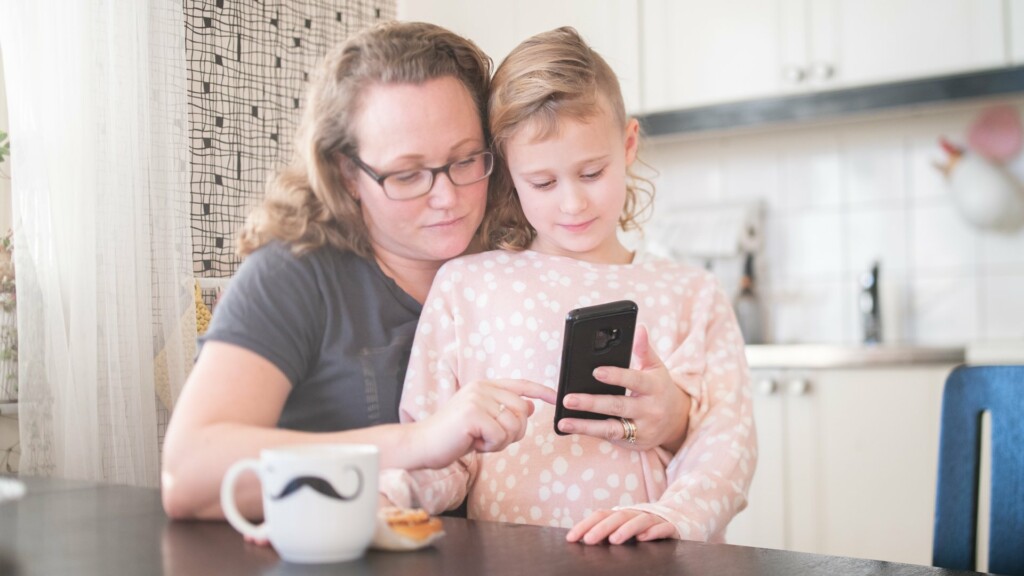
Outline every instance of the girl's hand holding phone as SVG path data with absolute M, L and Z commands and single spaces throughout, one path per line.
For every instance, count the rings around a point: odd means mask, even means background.
M 683 444 L 688 424 L 691 399 L 673 380 L 660 358 L 650 345 L 648 330 L 641 324 L 636 330 L 633 352 L 640 362 L 634 370 L 600 366 L 594 373 L 595 378 L 604 383 L 623 387 L 630 392 L 627 396 L 613 395 L 567 394 L 563 402 L 566 408 L 606 414 L 613 417 L 605 420 L 564 419 L 559 422 L 560 432 L 587 435 L 608 440 L 616 444 L 639 450 L 645 450 L 660 446 L 673 453 Z M 626 425 L 621 419 L 630 419 L 635 427 L 634 442 L 628 443 Z

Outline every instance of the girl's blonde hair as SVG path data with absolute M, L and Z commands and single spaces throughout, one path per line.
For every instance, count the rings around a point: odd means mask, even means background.
M 530 37 L 514 49 L 499 66 L 494 76 L 489 101 L 489 123 L 494 152 L 498 160 L 490 184 L 490 203 L 483 222 L 481 234 L 488 247 L 515 250 L 527 249 L 536 236 L 536 231 L 525 216 L 507 166 L 506 146 L 511 138 L 528 123 L 541 141 L 558 133 L 559 122 L 567 118 L 584 122 L 600 114 L 603 105 L 609 107 L 615 120 L 624 131 L 628 121 L 618 80 L 610 66 L 570 27 L 562 27 Z M 653 184 L 627 168 L 627 197 L 619 223 L 624 230 L 639 229 L 639 219 L 654 199 Z
M 250 214 L 238 237 L 238 254 L 243 257 L 272 240 L 285 241 L 297 255 L 325 245 L 367 257 L 373 256 L 369 236 L 358 202 L 347 187 L 340 160 L 346 155 L 356 155 L 359 146 L 354 129 L 362 103 L 361 98 L 367 87 L 377 84 L 421 83 L 444 77 L 454 77 L 464 85 L 475 103 L 486 138 L 486 107 L 491 61 L 473 42 L 438 26 L 426 23 L 386 22 L 359 32 L 328 54 L 309 87 L 301 120 L 296 134 L 294 157 L 290 165 L 279 171 L 270 183 L 263 204 Z

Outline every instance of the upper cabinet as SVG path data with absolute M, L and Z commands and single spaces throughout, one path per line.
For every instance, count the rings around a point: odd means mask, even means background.
M 514 47 L 532 35 L 566 25 L 576 28 L 587 42 L 609 63 L 618 76 L 628 113 L 636 113 L 640 110 L 639 33 L 637 2 L 620 0 L 518 0 L 514 2 L 467 0 L 398 0 L 398 19 L 432 22 L 446 27 L 473 40 L 492 58 L 496 67 Z
M 773 94 L 782 88 L 780 41 L 780 12 L 776 2 L 761 0 L 737 0 L 710 2 L 703 0 L 642 0 L 641 7 L 642 48 L 641 53 L 643 74 L 642 107 L 645 112 L 685 107 Z
M 831 0 L 835 15 L 831 18 L 835 23 L 834 51 L 836 64 L 836 78 L 843 85 L 856 85 L 995 67 L 1007 65 L 1004 2 L 999 0 Z
M 642 39 L 641 57 L 644 74 L 642 108 L 649 112 L 806 91 L 840 88 L 1002 66 L 1011 62 L 1005 30 L 1019 27 L 1012 24 L 1013 13 L 1022 11 L 1021 0 L 843 0 L 734 0 L 712 3 L 701 0 L 644 0 L 640 3 Z
M 565 25 L 573 26 L 609 62 L 619 77 L 629 113 L 648 113 L 745 100 L 831 90 L 1024 64 L 1024 0 L 515 0 L 398 0 L 399 19 L 435 22 L 473 39 L 498 63 L 521 41 L 536 33 Z
M 1024 0 L 1008 0 L 1008 13 L 1007 17 L 1009 22 L 1010 38 L 1010 56 L 1012 65 L 1024 65 Z

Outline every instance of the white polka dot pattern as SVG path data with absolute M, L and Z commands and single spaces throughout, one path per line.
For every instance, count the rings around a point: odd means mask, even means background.
M 442 470 L 424 470 L 392 476 L 410 484 L 396 489 L 382 486 L 382 492 L 412 491 L 416 504 L 436 513 L 461 501 L 467 493 L 469 518 L 569 527 L 596 510 L 623 507 L 646 510 L 674 523 L 682 538 L 723 542 L 727 522 L 746 505 L 746 494 L 757 458 L 748 373 L 741 336 L 726 296 L 709 272 L 664 260 L 639 258 L 631 265 L 601 265 L 528 251 L 517 253 L 495 251 L 457 259 L 443 266 L 424 307 L 410 361 L 400 411 L 403 421 L 424 419 L 455 393 L 457 383 L 496 378 L 523 378 L 556 388 L 565 313 L 576 307 L 629 298 L 639 303 L 639 321 L 648 327 L 652 344 L 676 381 L 693 399 L 686 442 L 675 456 L 661 449 L 638 452 L 587 436 L 557 436 L 553 429 L 553 407 L 538 401 L 523 440 L 500 453 L 473 454 Z

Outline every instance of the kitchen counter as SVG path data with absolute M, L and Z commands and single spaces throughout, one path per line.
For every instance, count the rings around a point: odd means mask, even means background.
M 966 351 L 966 363 L 974 365 L 1024 365 L 1024 340 L 1007 340 L 1003 341 L 982 341 L 969 344 Z
M 965 347 L 936 347 L 905 345 L 871 345 L 857 346 L 806 344 L 792 345 L 746 345 L 746 356 L 750 368 L 868 368 L 876 366 L 921 365 L 934 364 L 959 364 L 964 362 L 966 358 Z

